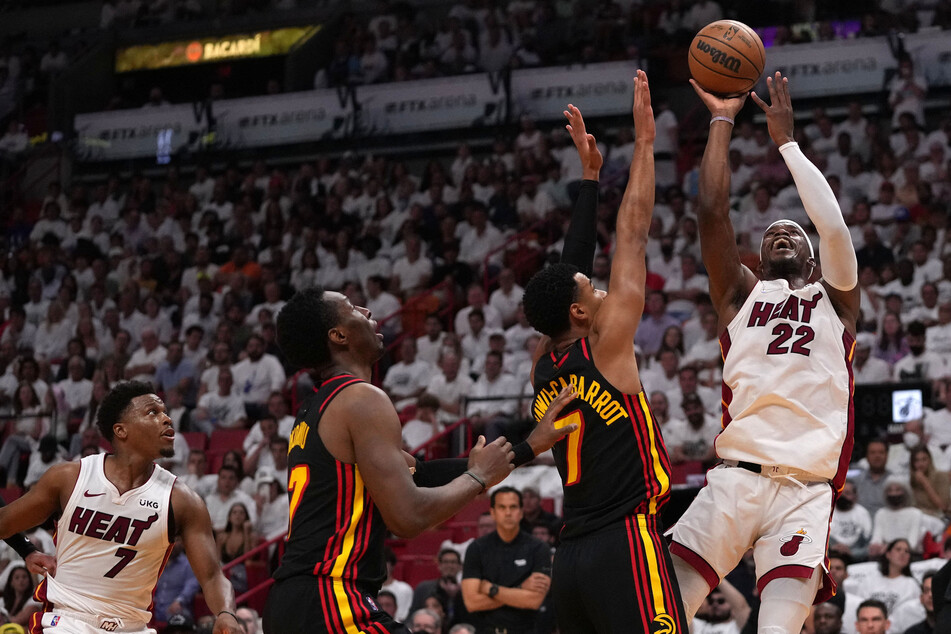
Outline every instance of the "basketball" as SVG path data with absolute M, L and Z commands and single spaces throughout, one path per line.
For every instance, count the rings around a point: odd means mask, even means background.
M 765 63 L 765 51 L 764 46 L 758 34 L 745 24 L 731 20 L 720 20 L 711 23 L 701 29 L 690 44 L 688 55 L 688 64 L 691 75 L 705 90 L 720 95 L 736 95 L 750 91 L 762 75 Z

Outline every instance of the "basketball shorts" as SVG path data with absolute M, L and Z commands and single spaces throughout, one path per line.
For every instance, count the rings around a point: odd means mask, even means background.
M 683 612 L 682 601 L 665 540 L 662 536 L 656 515 L 632 515 L 599 531 L 562 542 L 555 553 L 552 575 L 552 595 L 559 631 L 568 634 L 609 633 L 688 634 L 688 627 Z
M 298 575 L 275 583 L 270 590 L 263 617 L 264 634 L 337 634 L 355 631 L 377 634 L 408 634 L 409 630 L 378 607 L 373 594 L 352 581 L 307 575 Z
M 28 630 L 28 634 L 102 634 L 106 632 L 115 632 L 125 634 L 156 634 L 156 630 L 148 627 L 145 623 L 126 624 L 118 620 L 53 609 L 48 612 L 37 612 L 32 616 Z
M 809 578 L 818 565 L 827 571 L 827 545 L 834 500 L 832 485 L 826 481 L 797 483 L 784 477 L 770 478 L 739 467 L 728 467 L 721 465 L 707 472 L 707 482 L 681 518 L 668 533 L 672 535 L 671 552 L 681 557 L 701 574 L 712 588 L 735 567 L 747 550 L 752 548 L 759 591 L 772 579 L 782 577 Z M 830 595 L 834 585 L 827 574 L 820 587 L 819 596 Z

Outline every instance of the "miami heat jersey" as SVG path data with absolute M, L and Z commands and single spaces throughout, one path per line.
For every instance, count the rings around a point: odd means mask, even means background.
M 565 407 L 557 421 L 558 425 L 577 423 L 580 427 L 552 447 L 555 463 L 564 484 L 564 519 L 563 538 L 572 538 L 597 530 L 631 514 L 654 514 L 666 501 L 670 488 L 669 460 L 659 427 L 652 415 L 644 392 L 632 396 L 617 389 L 598 372 L 589 341 L 585 338 L 577 341 L 560 358 L 553 353 L 541 357 L 535 365 L 533 412 L 536 421 L 540 420 L 559 391 L 570 383 L 575 385 L 579 397 Z
M 854 337 L 846 331 L 834 308 L 827 291 L 821 284 L 810 284 L 800 289 L 791 290 L 786 280 L 759 281 L 721 337 L 723 360 L 723 430 L 715 441 L 719 458 L 795 468 L 834 481 L 838 489 L 844 480 L 852 448 L 852 357 Z
M 339 375 L 326 380 L 301 407 L 290 435 L 288 468 L 290 503 L 290 525 L 284 557 L 274 577 L 279 580 L 298 575 L 318 575 L 367 585 L 375 596 L 385 578 L 383 547 L 386 530 L 382 517 L 369 495 L 357 466 L 337 461 L 323 444 L 318 431 L 322 416 L 333 399 L 343 390 L 362 381 L 352 375 Z
M 82 458 L 78 479 L 56 528 L 56 548 L 57 568 L 55 577 L 48 576 L 37 588 L 36 599 L 58 608 L 93 615 L 116 617 L 128 625 L 149 622 L 154 588 L 171 551 L 171 537 L 168 531 L 170 503 L 175 476 L 156 464 L 148 482 L 120 495 L 116 487 L 105 477 L 104 467 L 105 453 Z

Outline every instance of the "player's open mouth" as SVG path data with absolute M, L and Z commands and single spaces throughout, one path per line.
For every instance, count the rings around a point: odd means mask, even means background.
M 786 238 L 781 237 L 774 240 L 773 245 L 774 250 L 783 249 L 790 250 L 794 250 L 794 245 Z
M 175 433 L 174 429 L 170 429 L 162 433 L 163 437 L 171 439 L 174 439 L 175 435 Z

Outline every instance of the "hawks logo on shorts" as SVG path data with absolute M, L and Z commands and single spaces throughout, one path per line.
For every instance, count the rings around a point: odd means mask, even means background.
M 798 551 L 801 543 L 810 543 L 813 541 L 811 537 L 809 537 L 804 529 L 800 529 L 797 531 L 780 537 L 780 541 L 784 543 L 780 550 L 781 554 L 785 556 L 794 556 Z
M 650 634 L 677 634 L 676 620 L 668 614 L 659 614 L 653 618 L 650 627 Z

